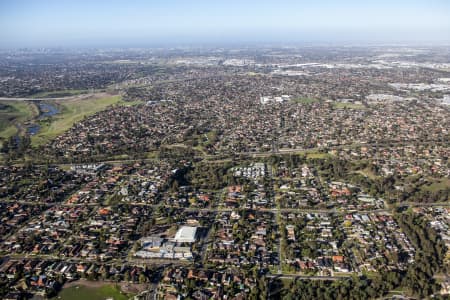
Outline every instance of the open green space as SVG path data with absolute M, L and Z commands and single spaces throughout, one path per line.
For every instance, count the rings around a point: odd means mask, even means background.
M 124 106 L 133 106 L 138 105 L 144 103 L 144 102 L 140 100 L 136 100 L 134 101 L 123 101 L 120 103 Z
M 426 191 L 435 192 L 447 189 L 450 187 L 450 179 L 446 178 L 441 178 L 443 179 L 435 179 L 430 182 L 432 182 L 431 184 L 422 186 L 422 190 Z
M 307 97 L 302 97 L 298 98 L 292 99 L 292 102 L 297 103 L 304 104 L 308 104 L 320 101 L 319 99 Z
M 0 139 L 6 139 L 13 135 L 17 134 L 18 130 L 15 124 L 25 122 L 29 120 L 38 115 L 38 110 L 36 106 L 30 102 L 18 101 L 0 101 Z
M 76 300 L 80 299 L 87 300 L 104 300 L 110 298 L 116 300 L 126 300 L 129 298 L 121 292 L 119 288 L 114 285 L 106 285 L 99 287 L 73 286 L 74 287 L 65 288 L 59 293 L 57 297 L 52 299 L 72 300 Z
M 56 115 L 40 122 L 41 128 L 37 135 L 32 137 L 32 145 L 42 145 L 66 131 L 76 123 L 82 120 L 82 119 L 105 109 L 110 105 L 127 103 L 122 101 L 121 96 L 112 96 L 110 97 L 95 99 L 73 100 L 58 101 L 52 102 L 59 107 L 60 112 Z
M 323 159 L 328 158 L 333 156 L 333 155 L 329 153 L 319 152 L 306 152 L 306 157 L 310 159 Z

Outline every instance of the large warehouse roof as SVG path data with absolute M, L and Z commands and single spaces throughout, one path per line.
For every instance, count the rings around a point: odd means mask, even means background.
M 197 227 L 186 226 L 182 226 L 177 232 L 175 236 L 174 241 L 178 242 L 182 242 L 191 243 L 195 242 L 195 238 L 197 229 Z

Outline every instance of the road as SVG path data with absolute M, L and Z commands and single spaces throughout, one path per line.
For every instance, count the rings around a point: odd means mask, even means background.
M 115 265 L 120 264 L 132 266 L 139 265 L 144 266 L 167 265 L 171 265 L 184 266 L 191 265 L 192 261 L 183 260 L 165 259 L 148 259 L 126 258 L 118 258 L 100 262 L 105 265 Z M 99 261 L 94 259 L 90 259 L 77 257 L 65 257 L 54 255 L 37 254 L 37 255 L 18 254 L 14 254 L 9 256 L 10 259 L 14 259 L 18 260 L 25 259 L 37 259 L 47 261 L 64 261 L 68 263 L 81 263 L 86 264 L 99 263 Z
M 52 98 L 46 97 L 38 97 L 34 98 L 26 97 L 0 97 L 0 101 L 45 101 L 74 100 L 78 100 L 87 99 L 97 95 L 104 94 L 106 93 L 102 92 L 95 92 L 93 93 L 88 93 L 62 97 L 50 97 Z
M 193 157 L 192 160 L 202 160 L 209 163 L 223 162 L 225 160 L 240 160 L 240 157 L 262 158 L 274 155 L 293 154 L 322 151 L 322 148 L 297 148 L 293 149 L 281 149 L 276 151 L 266 152 L 241 152 L 230 154 L 217 154 L 219 155 L 209 154 Z M 87 161 L 83 163 L 67 163 L 49 162 L 50 164 L 54 164 L 63 167 L 69 167 L 74 165 L 94 163 L 102 163 L 116 165 L 140 162 L 145 162 L 158 160 L 158 158 L 138 158 L 136 159 L 113 159 L 109 160 L 107 159 L 100 161 Z M 382 147 L 386 145 L 401 145 L 406 144 L 406 142 L 400 141 L 386 141 L 382 143 L 352 143 L 329 147 L 327 147 L 327 151 L 338 150 L 344 148 L 352 148 L 364 146 L 371 147 Z M 432 144 L 434 145 L 442 143 L 442 141 L 434 140 L 430 140 L 426 141 L 422 141 L 421 144 Z M 12 165 L 19 166 L 24 164 L 23 160 L 12 161 Z M 63 98 L 65 99 L 77 99 L 74 97 Z M 46 166 L 44 165 L 36 164 L 36 166 Z M 11 99 L 22 99 L 20 98 L 8 98 Z M 413 143 L 415 141 L 409 141 L 409 143 Z M 39 100 L 43 100 L 41 97 Z M 39 99 L 35 99 L 36 102 Z M 27 99 L 28 100 L 34 100 L 32 99 Z
M 287 274 L 275 275 L 270 274 L 265 276 L 269 278 L 280 279 L 295 279 L 314 280 L 329 280 L 333 281 L 340 280 L 351 277 L 351 275 L 345 276 L 307 276 L 303 275 Z
M 362 214 L 377 213 L 391 213 L 391 210 L 387 209 L 381 209 L 361 211 L 361 210 L 353 211 L 341 211 L 334 209 L 297 208 L 299 209 L 291 208 L 255 208 L 252 210 L 263 212 L 271 212 L 275 214 L 279 213 L 306 213 L 329 214 L 344 214 L 357 212 Z M 245 210 L 245 208 L 227 208 L 223 207 L 205 208 L 182 207 L 176 206 L 166 205 L 162 202 L 158 204 L 153 204 L 142 202 L 127 202 L 128 205 L 153 207 L 155 209 L 162 205 L 165 207 L 169 207 L 177 209 L 182 209 L 187 212 L 211 212 L 215 213 L 222 212 L 228 212 Z M 24 205 L 39 205 L 48 207 L 57 206 L 69 207 L 86 206 L 99 206 L 102 204 L 97 202 L 87 203 L 73 203 L 69 204 L 62 202 L 43 202 L 31 201 L 17 200 L 1 199 L 0 203 L 16 203 Z M 409 203 L 404 206 L 449 206 L 450 203 L 429 203 L 425 204 L 419 203 Z

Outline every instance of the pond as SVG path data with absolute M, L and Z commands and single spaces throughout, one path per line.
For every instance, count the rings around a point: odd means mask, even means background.
M 38 105 L 39 110 L 39 114 L 38 119 L 40 120 L 49 117 L 51 117 L 59 113 L 59 109 L 54 105 L 52 104 L 39 102 L 37 105 Z M 39 131 L 41 127 L 39 124 L 33 123 L 35 124 L 31 124 L 26 127 L 27 133 L 27 134 L 32 135 L 36 135 Z
M 27 127 L 27 132 L 29 135 L 33 135 L 37 134 L 40 129 L 40 125 L 36 124 L 32 124 L 28 126 Z
M 45 117 L 50 117 L 59 113 L 59 112 L 58 108 L 54 105 L 47 103 L 40 103 L 38 104 L 40 113 L 39 118 L 40 119 L 47 118 Z

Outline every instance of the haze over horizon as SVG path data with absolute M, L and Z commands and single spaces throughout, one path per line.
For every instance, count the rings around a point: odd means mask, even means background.
M 354 0 L 334 1 L 327 0 L 315 1 L 269 1 L 265 0 L 251 1 L 182 1 L 178 0 L 160 1 L 102 1 L 54 1 L 50 0 L 36 1 L 0 1 L 0 30 L 1 48 L 32 47 L 140 47 L 160 45 L 250 43 L 403 43 L 426 44 L 450 44 L 450 2 L 442 0 L 358 1 Z

